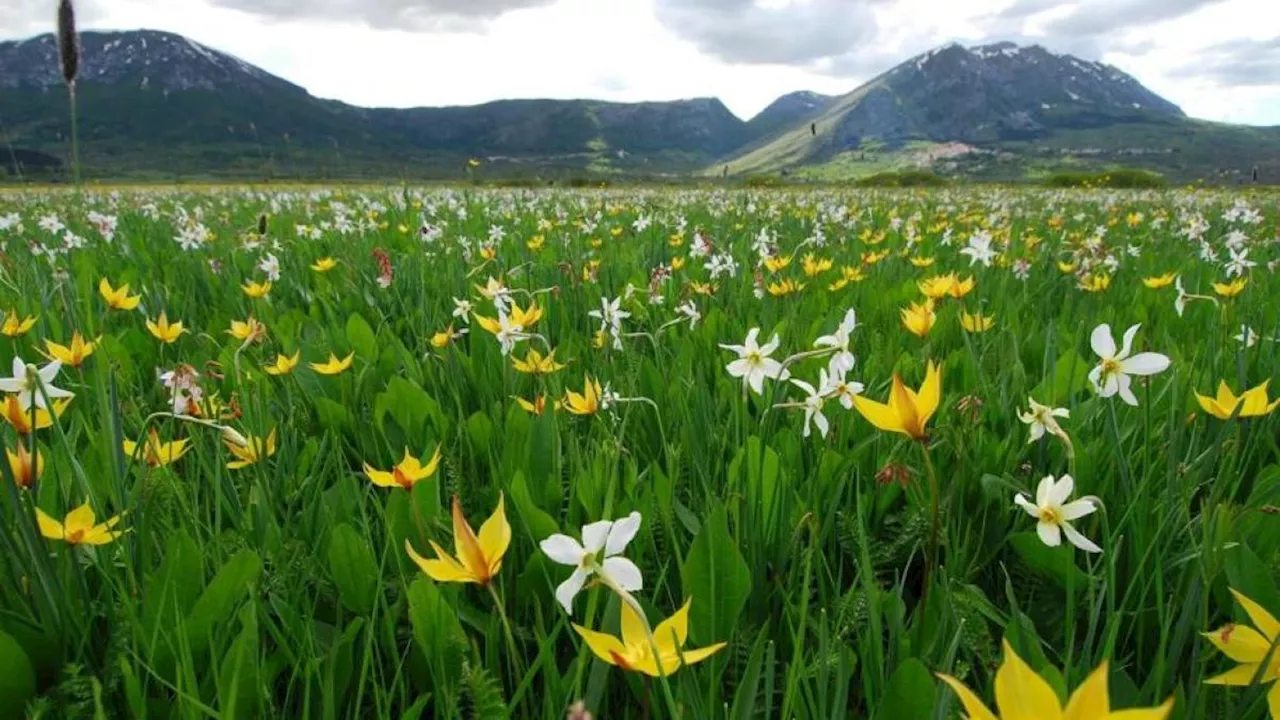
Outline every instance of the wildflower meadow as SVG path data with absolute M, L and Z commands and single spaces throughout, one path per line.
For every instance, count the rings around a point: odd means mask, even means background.
M 0 464 L 0 716 L 44 718 L 800 718 L 1074 720 L 1280 718 L 1280 412 L 1280 287 L 1276 197 L 1263 192 L 1046 190 L 969 187 L 920 191 L 819 189 L 503 189 L 438 187 L 17 189 L 0 194 L 0 435 L 9 461 Z

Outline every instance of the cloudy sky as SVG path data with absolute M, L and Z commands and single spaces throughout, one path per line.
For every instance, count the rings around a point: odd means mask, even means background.
M 803 88 L 837 95 L 916 53 L 950 41 L 972 44 L 1006 39 L 1040 45 L 1117 65 L 1197 117 L 1246 123 L 1280 125 L 1280 0 L 78 0 L 83 29 L 167 29 L 231 53 L 308 88 L 313 94 L 368 106 L 469 104 L 515 97 L 590 97 L 626 101 L 718 96 L 740 115 L 748 118 L 780 94 Z M 54 0 L 0 0 L 0 38 L 20 38 L 49 30 Z

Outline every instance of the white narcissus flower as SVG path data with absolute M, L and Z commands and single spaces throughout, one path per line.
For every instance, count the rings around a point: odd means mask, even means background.
M 1055 547 L 1060 546 L 1063 533 L 1073 546 L 1090 553 L 1101 553 L 1102 549 L 1083 535 L 1072 526 L 1070 522 L 1094 513 L 1101 504 L 1097 497 L 1089 496 L 1067 503 L 1074 490 L 1074 480 L 1069 474 L 1055 481 L 1053 476 L 1044 476 L 1037 489 L 1035 503 L 1030 502 L 1025 495 L 1018 493 L 1014 499 L 1016 505 L 1038 520 L 1037 533 L 1046 546 Z
M 721 348 L 738 353 L 740 358 L 728 364 L 726 368 L 732 377 L 739 378 L 757 394 L 763 394 L 763 382 L 765 378 L 786 381 L 791 375 L 780 362 L 769 357 L 780 346 L 780 341 L 776 333 L 769 342 L 762 346 L 758 345 L 759 328 L 752 328 L 748 333 L 743 345 L 734 345 L 720 344 Z
M 856 312 L 849 308 L 835 333 L 818 338 L 814 343 L 816 347 L 836 349 L 836 353 L 830 358 L 829 367 L 831 375 L 846 373 L 853 369 L 855 362 L 854 356 L 849 349 L 850 335 L 856 327 Z
M 822 437 L 826 438 L 829 431 L 829 421 L 823 413 L 823 407 L 825 400 L 823 391 L 829 383 L 828 375 L 825 369 L 820 370 L 819 389 L 804 381 L 793 378 L 791 382 L 806 393 L 806 397 L 802 403 L 805 413 L 803 434 L 807 439 L 811 434 L 812 425 L 816 425 Z
M 846 380 L 844 372 L 830 374 L 826 382 L 820 390 L 825 397 L 832 398 L 838 398 L 841 405 L 847 410 L 852 410 L 854 406 L 854 398 L 865 390 L 865 386 L 859 382 Z
M 555 591 L 556 598 L 568 614 L 572 615 L 572 601 L 592 575 L 597 575 L 604 584 L 617 592 L 630 593 L 641 589 L 643 584 L 641 572 L 633 562 L 620 555 L 638 532 L 642 519 L 640 512 L 632 512 L 628 517 L 616 521 L 602 520 L 582 527 L 582 542 L 562 534 L 554 534 L 540 542 L 540 548 L 553 562 L 574 567 L 573 573 Z
M 1141 325 L 1135 325 L 1129 328 L 1124 335 L 1122 349 L 1117 350 L 1109 325 L 1104 323 L 1095 328 L 1091 336 L 1091 347 L 1102 361 L 1089 373 L 1089 380 L 1100 396 L 1106 398 L 1119 394 L 1123 401 L 1132 406 L 1138 406 L 1138 401 L 1131 389 L 1132 376 L 1150 376 L 1166 370 L 1170 366 L 1171 360 L 1163 354 L 1148 352 L 1131 356 L 1132 342 Z
M 0 378 L 0 391 L 17 394 L 18 405 L 25 411 L 34 405 L 42 409 L 47 409 L 46 396 L 50 399 L 72 398 L 75 394 L 51 385 L 60 371 L 62 363 L 56 360 L 51 361 L 43 367 L 37 369 L 35 365 L 28 365 L 19 357 L 14 357 L 12 365 L 12 378 Z
M 1019 411 L 1018 415 L 1021 421 L 1030 426 L 1030 438 L 1028 442 L 1032 443 L 1044 436 L 1047 432 L 1059 437 L 1064 437 L 1065 433 L 1057 422 L 1057 418 L 1070 418 L 1070 411 L 1065 408 L 1053 408 L 1039 403 L 1029 397 L 1029 412 L 1024 412 Z

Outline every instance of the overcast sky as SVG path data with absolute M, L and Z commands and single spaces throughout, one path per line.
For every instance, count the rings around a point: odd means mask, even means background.
M 322 96 L 368 106 L 471 104 L 505 97 L 588 97 L 626 101 L 717 96 L 742 117 L 750 117 L 782 93 L 805 89 L 838 95 L 912 55 L 953 40 L 968 44 L 1009 39 L 1114 64 L 1199 118 L 1280 126 L 1280 0 L 79 0 L 84 29 L 158 29 L 177 32 L 261 66 Z M 21 38 L 51 29 L 54 0 L 0 0 L 0 37 Z

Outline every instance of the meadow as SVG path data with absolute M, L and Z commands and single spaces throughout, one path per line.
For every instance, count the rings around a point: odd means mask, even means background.
M 537 190 L 399 187 L 261 189 L 16 190 L 0 194 L 0 381 L 7 462 L 0 463 L 0 716 L 63 718 L 792 718 L 1100 720 L 1279 717 L 1280 403 L 1267 385 L 1280 371 L 1280 243 L 1275 195 L 1205 191 L 887 190 Z

